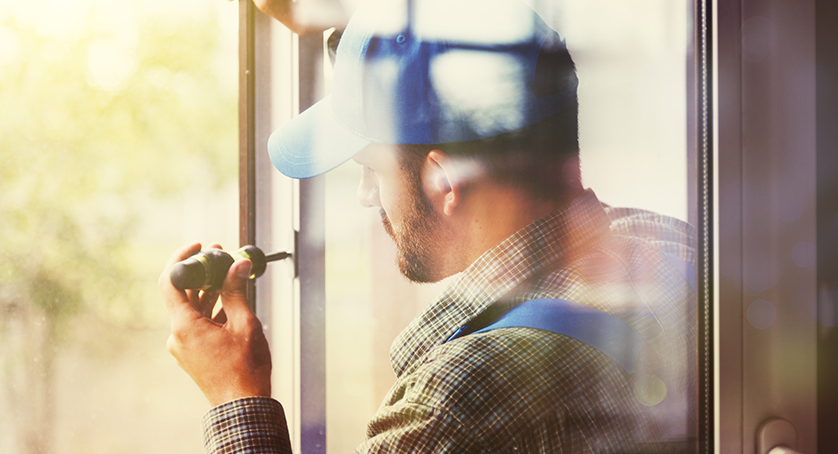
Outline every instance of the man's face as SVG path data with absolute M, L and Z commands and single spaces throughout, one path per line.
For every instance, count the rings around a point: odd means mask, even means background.
M 416 282 L 435 282 L 447 276 L 442 266 L 445 251 L 444 238 L 445 227 L 439 214 L 434 211 L 428 202 L 422 190 L 420 174 L 419 169 L 409 170 L 401 165 L 396 149 L 391 146 L 372 144 L 353 158 L 363 169 L 358 191 L 358 199 L 361 206 L 379 208 L 384 228 L 394 241 L 397 248 L 397 263 L 401 272 L 409 279 Z

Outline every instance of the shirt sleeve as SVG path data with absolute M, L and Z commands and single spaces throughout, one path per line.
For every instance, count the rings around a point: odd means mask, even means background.
M 471 428 L 464 425 L 451 413 L 443 409 L 412 402 L 400 402 L 399 404 L 379 410 L 368 426 L 368 438 L 355 450 L 355 454 L 427 453 L 442 454 L 454 454 L 498 452 L 481 444 L 482 437 L 476 432 L 477 428 Z
M 205 450 L 207 454 L 291 454 L 290 438 L 283 409 L 280 403 L 273 399 L 264 397 L 250 397 L 232 401 L 213 408 L 205 416 L 203 421 Z

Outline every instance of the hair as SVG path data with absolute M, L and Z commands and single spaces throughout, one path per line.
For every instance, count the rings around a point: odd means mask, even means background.
M 492 137 L 473 141 L 426 145 L 405 145 L 400 147 L 401 163 L 409 178 L 419 178 L 422 166 L 429 151 L 439 149 L 453 158 L 463 158 L 477 161 L 486 171 L 485 175 L 494 181 L 525 190 L 533 197 L 544 200 L 555 200 L 580 184 L 578 128 L 578 99 L 574 96 L 561 112 L 545 118 L 538 123 Z M 577 83 L 575 65 L 566 47 L 562 45 L 547 49 L 542 49 L 539 55 L 532 89 L 537 98 L 573 89 Z

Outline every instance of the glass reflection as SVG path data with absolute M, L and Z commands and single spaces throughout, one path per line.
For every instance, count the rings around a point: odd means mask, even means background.
M 552 28 L 559 30 L 577 66 L 578 82 L 562 79 L 552 94 L 578 91 L 581 176 L 585 188 L 593 188 L 597 200 L 615 205 L 603 205 L 611 238 L 639 237 L 652 243 L 658 255 L 621 249 L 622 259 L 605 256 L 588 257 L 581 269 L 569 264 L 547 281 L 509 283 L 502 272 L 486 282 L 464 284 L 486 259 L 481 256 L 438 284 L 413 285 L 399 273 L 400 252 L 382 227 L 379 205 L 359 217 L 355 192 L 367 169 L 347 164 L 327 174 L 327 444 L 329 452 L 346 452 L 363 442 L 369 419 L 380 424 L 387 421 L 387 413 L 398 407 L 415 360 L 441 348 L 458 323 L 439 321 L 465 303 L 472 314 L 485 313 L 491 305 L 474 302 L 472 292 L 484 292 L 511 305 L 542 296 L 554 298 L 565 290 L 575 301 L 612 315 L 630 327 L 627 339 L 639 332 L 640 340 L 622 342 L 622 350 L 633 353 L 635 371 L 622 366 L 625 400 L 600 397 L 609 394 L 603 367 L 587 379 L 601 395 L 579 406 L 611 405 L 592 419 L 620 429 L 603 429 L 598 440 L 626 436 L 631 447 L 691 450 L 695 421 L 695 234 L 689 224 L 687 162 L 687 114 L 686 66 L 689 24 L 683 19 L 690 12 L 690 3 L 654 2 L 629 10 L 615 2 L 535 2 L 535 8 Z M 520 94 L 527 80 L 515 57 L 486 50 L 486 40 L 514 40 L 532 33 L 531 24 L 493 35 L 492 14 L 476 14 L 486 6 L 472 10 L 463 27 L 446 27 L 461 17 L 455 13 L 424 21 L 420 6 L 411 25 L 393 26 L 391 31 L 395 45 L 404 29 L 441 38 L 452 28 L 459 43 L 471 41 L 475 49 L 451 51 L 428 62 L 430 85 L 477 137 L 492 137 L 527 126 L 528 99 Z M 389 93 L 374 105 L 372 124 L 384 124 L 390 129 L 379 134 L 393 143 L 423 143 L 400 136 L 417 132 L 398 122 L 415 121 L 413 114 L 401 119 Z M 456 146 L 439 139 L 423 141 L 460 158 L 452 168 L 463 183 L 478 184 L 486 175 L 486 160 L 467 158 L 472 140 Z M 403 77 L 407 90 L 416 88 L 415 74 L 399 73 L 399 61 L 383 60 L 374 72 L 389 78 Z M 508 361 L 526 362 L 536 356 L 511 345 Z M 429 345 L 406 354 L 400 348 L 416 336 Z M 554 167 L 544 162 L 545 174 L 567 175 L 567 162 Z M 615 343 L 614 338 L 595 330 L 590 343 Z M 599 430 L 600 423 L 572 426 L 581 433 Z M 411 167 L 404 146 L 395 150 L 404 167 Z M 433 130 L 443 133 L 457 121 L 449 117 Z M 574 193 L 575 208 L 594 193 Z M 503 163 L 523 166 L 521 154 Z M 436 322 L 432 340 L 422 329 Z M 376 82 L 371 90 L 398 84 Z M 533 238 L 551 238 L 545 232 L 530 233 Z M 498 14 L 500 24 L 515 15 Z M 413 197 L 423 194 L 421 186 L 413 188 Z M 510 286 L 491 290 L 501 280 Z M 345 116 L 359 123 L 364 115 Z M 481 91 L 486 85 L 505 89 Z M 350 122 L 349 128 L 367 126 Z

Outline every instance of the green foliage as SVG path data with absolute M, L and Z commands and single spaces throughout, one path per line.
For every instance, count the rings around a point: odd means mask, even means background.
M 215 68 L 219 38 L 215 25 L 184 17 L 163 27 L 150 18 L 138 18 L 133 32 L 92 26 L 84 33 L 68 37 L 42 35 L 31 25 L 11 17 L 0 21 L 0 28 L 15 38 L 17 49 L 0 67 L 0 288 L 0 306 L 36 308 L 59 327 L 83 311 L 104 319 L 138 316 L 137 291 L 150 283 L 132 264 L 149 262 L 150 258 L 136 256 L 150 251 L 136 244 L 136 225 L 146 214 L 147 208 L 193 184 L 196 178 L 206 179 L 215 186 L 236 178 L 236 93 L 220 79 Z
M 161 382 L 169 362 L 164 348 L 166 315 L 155 285 L 157 276 L 169 253 L 181 239 L 186 193 L 204 195 L 233 184 L 237 173 L 235 58 L 220 49 L 235 47 L 235 37 L 222 36 L 211 5 L 187 6 L 179 11 L 165 1 L 111 2 L 107 0 L 39 1 L 0 5 L 0 309 L 4 315 L 0 320 L 0 405 L 5 423 L 0 428 L 0 452 L 22 453 L 75 452 L 144 452 L 143 444 L 129 441 L 143 437 L 150 421 L 158 425 L 148 433 L 160 433 L 184 420 L 181 401 L 174 408 L 152 399 L 154 411 L 143 411 L 149 398 L 144 387 L 151 383 L 180 395 L 178 383 Z M 103 412 L 104 418 L 67 419 L 61 407 L 71 407 L 67 414 Z M 143 402 L 138 405 L 116 405 L 103 411 L 96 402 Z

